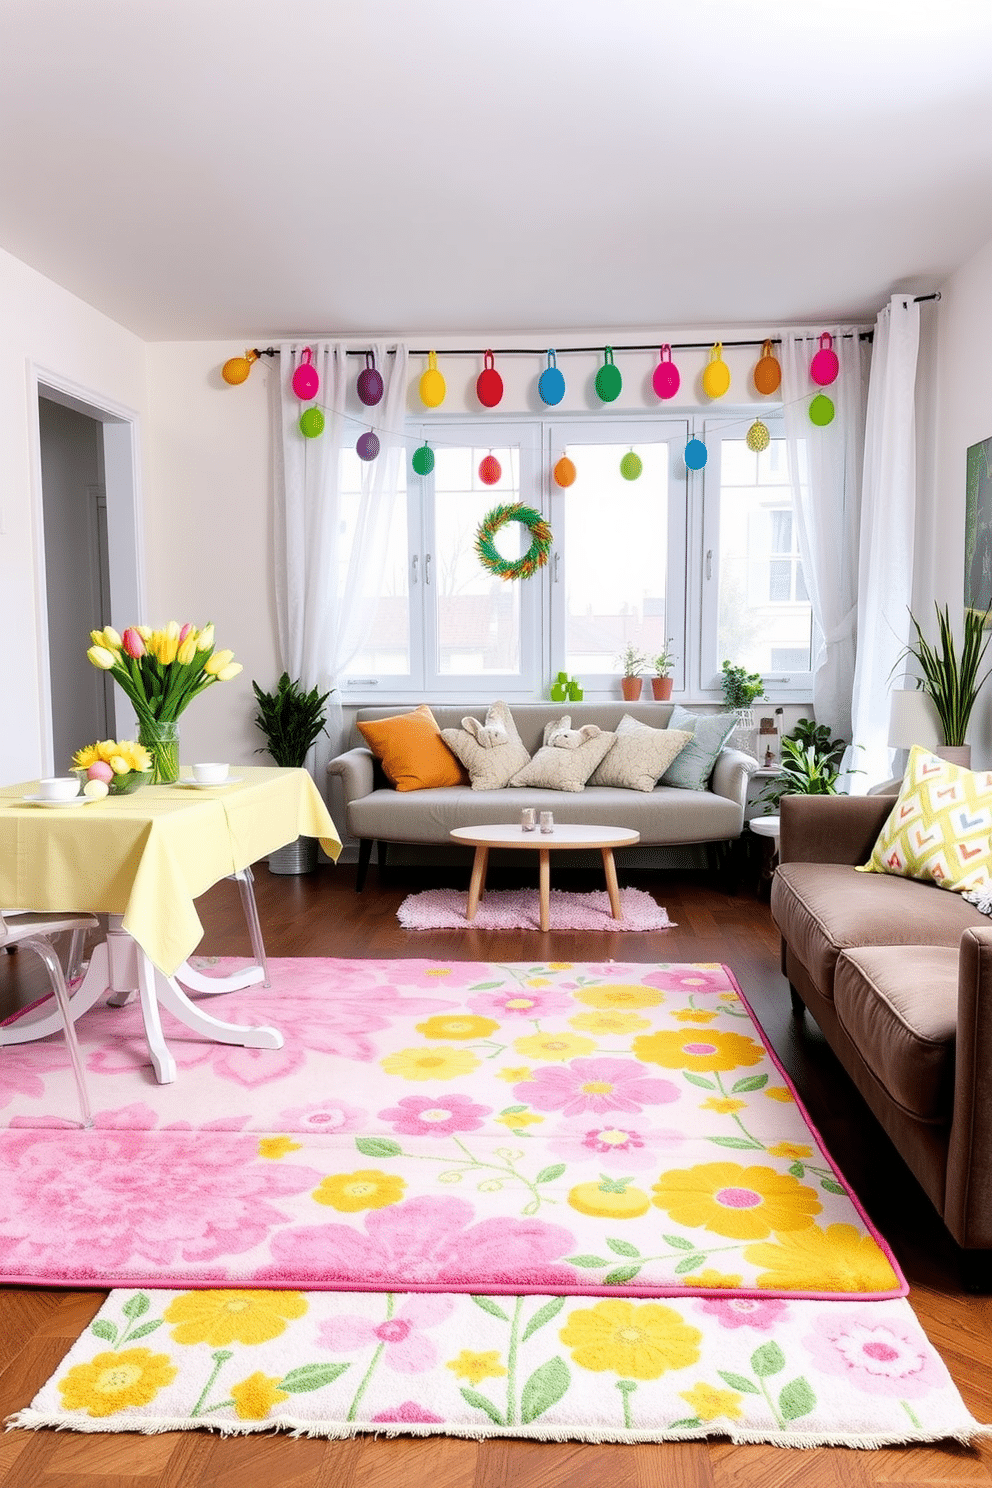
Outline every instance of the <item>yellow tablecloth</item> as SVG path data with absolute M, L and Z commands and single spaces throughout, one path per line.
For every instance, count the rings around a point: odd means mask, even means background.
M 36 793 L 37 781 L 0 788 L 0 905 L 9 909 L 109 912 L 123 915 L 123 926 L 163 972 L 171 975 L 195 949 L 204 933 L 193 901 L 213 884 L 303 835 L 318 838 L 327 855 L 336 860 L 341 850 L 340 839 L 316 787 L 306 770 L 239 766 L 233 771 L 240 779 L 224 788 L 199 790 L 182 786 L 146 786 L 133 793 L 79 806 L 49 808 L 25 803 L 23 797 Z

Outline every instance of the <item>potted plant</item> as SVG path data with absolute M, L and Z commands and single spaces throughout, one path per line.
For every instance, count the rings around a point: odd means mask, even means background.
M 909 612 L 915 636 L 900 655 L 896 664 L 911 656 L 918 664 L 923 676 L 916 685 L 929 696 L 937 714 L 943 736 L 942 756 L 966 767 L 970 766 L 970 747 L 966 743 L 967 728 L 977 695 L 992 670 L 988 668 L 980 678 L 979 669 L 992 637 L 992 630 L 986 630 L 989 613 L 968 609 L 964 615 L 964 640 L 959 657 L 946 604 L 942 612 L 935 603 L 940 638 L 935 645 L 927 641 L 915 616 Z
M 830 729 L 809 719 L 800 719 L 790 733 L 783 736 L 781 743 L 782 757 L 779 771 L 760 798 L 770 809 L 777 810 L 782 796 L 788 794 L 825 795 L 837 794 L 837 783 L 841 775 L 840 764 L 847 745 L 843 740 L 830 738 Z
M 753 752 L 755 724 L 752 703 L 763 695 L 763 684 L 760 674 L 749 672 L 744 666 L 731 664 L 729 660 L 723 660 L 721 682 L 725 704 L 736 714 L 738 722 L 734 737 L 737 746 Z
M 618 658 L 622 671 L 621 684 L 622 694 L 625 700 L 632 702 L 640 698 L 642 687 L 642 679 L 640 674 L 645 670 L 648 664 L 647 659 L 632 643 L 628 643 Z
M 288 768 L 303 768 L 308 752 L 324 728 L 326 719 L 325 703 L 330 693 L 319 694 L 317 687 L 305 692 L 299 680 L 291 680 L 288 673 L 283 672 L 273 693 L 264 692 L 253 679 L 252 686 L 259 707 L 253 720 L 267 741 L 256 752 L 268 752 L 278 766 Z M 317 864 L 317 842 L 313 837 L 300 837 L 269 856 L 269 870 L 274 873 L 293 874 L 313 871 Z
M 652 687 L 653 695 L 656 700 L 668 700 L 671 696 L 673 685 L 671 672 L 675 659 L 675 653 L 669 649 L 673 638 L 668 638 L 661 652 L 652 659 L 652 664 L 655 674 L 652 678 Z

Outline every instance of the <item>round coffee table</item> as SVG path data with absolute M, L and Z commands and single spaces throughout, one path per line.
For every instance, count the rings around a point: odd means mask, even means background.
M 613 854 L 613 848 L 631 846 L 639 842 L 639 833 L 635 830 L 608 826 L 601 827 L 573 824 L 556 824 L 552 832 L 524 831 L 519 824 L 494 824 L 454 829 L 449 833 L 452 839 L 475 847 L 466 914 L 468 922 L 474 920 L 483 891 L 490 848 L 523 848 L 539 852 L 539 885 L 540 929 L 546 932 L 550 927 L 550 852 L 557 850 L 593 849 L 601 852 L 613 919 L 622 919 L 619 891 Z

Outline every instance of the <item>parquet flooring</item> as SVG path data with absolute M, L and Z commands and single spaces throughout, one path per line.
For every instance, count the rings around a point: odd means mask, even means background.
M 912 1303 L 974 1416 L 992 1422 L 992 1298 L 969 1295 L 962 1288 L 953 1247 L 936 1217 L 813 1026 L 794 1021 L 780 971 L 778 939 L 766 905 L 746 888 L 734 896 L 702 874 L 638 874 L 629 880 L 651 891 L 667 908 L 676 928 L 653 934 L 410 932 L 400 929 L 394 913 L 405 894 L 435 882 L 461 882 L 461 877 L 397 868 L 380 884 L 373 869 L 364 894 L 354 893 L 354 868 L 323 866 L 314 876 L 276 877 L 260 867 L 255 889 L 269 954 L 527 960 L 723 961 L 731 966 L 801 1093 L 829 1148 L 898 1257 L 910 1280 Z M 5 1488 L 355 1488 L 587 1488 L 836 1488 L 936 1488 L 940 1485 L 992 1485 L 992 1442 L 969 1448 L 954 1443 L 859 1452 L 843 1449 L 789 1450 L 727 1443 L 613 1446 L 517 1442 L 359 1437 L 351 1441 L 295 1440 L 283 1434 L 224 1439 L 200 1432 L 140 1436 L 11 1431 L 0 1436 L 0 1483 Z M 0 1288 L 0 1419 L 26 1405 L 97 1310 L 105 1294 Z M 199 901 L 206 954 L 250 954 L 234 884 L 222 883 Z M 28 955 L 0 956 L 0 1016 L 31 999 L 38 986 Z M 576 875 L 562 887 L 595 888 L 601 885 Z

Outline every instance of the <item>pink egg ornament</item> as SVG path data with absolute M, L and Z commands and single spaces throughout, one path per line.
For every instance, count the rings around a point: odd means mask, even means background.
M 319 377 L 316 369 L 312 364 L 312 353 L 311 348 L 307 347 L 302 352 L 300 364 L 293 373 L 292 382 L 292 388 L 295 395 L 302 401 L 308 401 L 316 397 L 319 390 Z
M 680 374 L 676 365 L 672 362 L 670 345 L 666 344 L 660 348 L 660 360 L 653 373 L 652 383 L 655 394 L 661 399 L 668 399 L 676 395 L 680 386 Z
M 91 780 L 99 780 L 105 782 L 109 782 L 113 779 L 114 773 L 109 763 L 99 760 L 88 767 L 87 772 L 87 778 Z
M 837 355 L 832 348 L 832 336 L 828 333 L 823 333 L 820 338 L 820 348 L 812 358 L 810 369 L 810 375 L 813 381 L 822 386 L 828 385 L 834 381 L 838 375 L 839 369 L 839 361 Z

